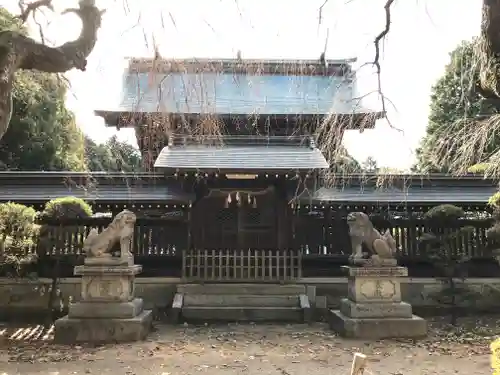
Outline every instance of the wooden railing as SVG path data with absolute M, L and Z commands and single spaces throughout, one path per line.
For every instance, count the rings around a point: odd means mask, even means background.
M 295 280 L 302 277 L 301 253 L 297 250 L 265 250 L 255 249 L 237 250 L 233 249 L 215 250 L 205 250 L 193 249 L 183 251 L 182 272 L 182 276 L 185 281 L 225 282 L 285 282 Z
M 444 225 L 431 224 L 424 220 L 392 219 L 394 220 L 373 220 L 374 225 L 380 232 L 389 229 L 395 240 L 401 256 L 412 258 L 421 256 L 421 248 L 420 239 L 423 234 L 431 231 L 444 233 L 451 232 L 463 227 L 472 227 L 473 231 L 465 232 L 457 237 L 452 245 L 455 252 L 463 253 L 473 257 L 481 257 L 485 255 L 485 250 L 488 246 L 486 231 L 492 224 L 492 220 L 464 220 Z M 138 257 L 156 256 L 167 257 L 181 256 L 182 250 L 188 248 L 189 223 L 174 221 L 162 218 L 138 218 L 136 226 L 134 244 L 134 255 Z M 347 224 L 345 219 L 328 221 L 322 218 L 300 218 L 295 227 L 295 233 L 294 248 L 302 251 L 304 257 L 319 255 L 348 255 L 351 251 L 351 247 Z M 93 218 L 89 219 L 68 220 L 63 222 L 45 222 L 46 228 L 39 247 L 45 255 L 81 255 L 84 239 L 88 234 L 91 228 L 96 227 L 100 231 L 112 222 L 110 218 Z
M 136 257 L 152 256 L 169 257 L 181 255 L 181 250 L 187 247 L 188 233 L 189 228 L 188 223 L 184 222 L 175 221 L 163 218 L 138 218 L 135 226 L 133 252 Z M 84 219 L 74 219 L 62 221 L 46 221 L 42 222 L 42 231 L 39 242 L 39 249 L 41 254 L 48 255 L 72 255 L 74 256 L 83 255 L 83 244 L 84 240 L 92 228 L 97 228 L 99 233 L 111 223 L 112 218 L 88 218 Z
M 182 250 L 188 247 L 188 241 L 189 223 L 171 220 L 167 218 L 138 218 L 136 224 L 134 235 L 133 250 L 135 261 L 143 266 L 142 276 L 160 276 L 165 275 L 181 277 L 181 270 Z M 38 254 L 38 273 L 42 276 L 50 276 L 56 262 L 59 268 L 58 273 L 62 276 L 67 277 L 72 276 L 74 266 L 83 262 L 83 243 L 91 228 L 97 228 L 99 233 L 111 223 L 112 218 L 88 218 L 60 221 L 43 221 L 41 233 L 36 250 Z M 114 249 L 119 250 L 118 246 Z
M 295 216 L 293 243 L 286 256 L 301 254 L 301 267 L 290 270 L 290 274 L 282 274 L 283 267 L 277 265 L 275 258 L 268 258 L 265 275 L 261 263 L 242 261 L 237 249 L 215 250 L 209 249 L 189 250 L 189 223 L 161 218 L 137 218 L 133 250 L 137 263 L 144 265 L 142 276 L 166 276 L 200 278 L 236 278 L 252 280 L 265 277 L 278 280 L 282 277 L 299 277 L 300 268 L 304 277 L 341 275 L 340 266 L 346 264 L 351 248 L 346 219 L 331 219 L 319 217 L 305 217 Z M 439 232 L 450 232 L 462 227 L 473 227 L 472 231 L 465 232 L 451 241 L 449 251 L 455 254 L 463 254 L 475 259 L 491 260 L 491 247 L 486 238 L 486 231 L 492 224 L 492 220 L 465 220 L 440 226 L 432 225 L 428 221 L 403 219 L 381 220 L 373 219 L 373 224 L 381 231 L 386 229 L 390 230 L 398 246 L 400 263 L 411 267 L 420 267 L 425 260 L 420 241 L 422 234 L 430 231 Z M 41 276 L 51 276 L 56 262 L 62 277 L 72 276 L 74 266 L 83 262 L 83 242 L 92 227 L 96 227 L 100 231 L 111 223 L 111 218 L 92 218 L 54 222 L 43 222 L 43 230 L 36 246 L 24 248 L 26 255 L 38 253 L 38 263 L 35 271 Z M 263 259 L 266 253 L 261 249 L 254 249 L 249 258 Z M 220 251 L 230 258 L 230 262 L 224 261 L 224 267 L 219 266 Z M 245 271 L 252 263 L 260 270 L 258 274 Z M 481 276 L 484 269 L 484 261 L 477 269 L 476 276 Z M 278 262 L 292 262 L 291 258 L 286 259 L 283 253 Z M 428 270 L 424 274 L 432 277 L 434 271 Z M 198 257 L 203 267 L 199 268 L 196 264 Z M 212 269 L 220 273 L 212 276 Z M 203 252 L 199 258 L 196 252 Z M 205 263 L 205 250 L 208 257 Z M 272 271 L 268 271 L 270 262 Z M 225 271 L 229 265 L 230 271 Z
M 451 243 L 452 252 L 465 254 L 471 257 L 481 257 L 488 256 L 488 242 L 486 236 L 487 229 L 493 224 L 491 219 L 477 220 L 466 219 L 451 223 L 437 224 L 421 219 L 393 219 L 389 220 L 373 219 L 372 221 L 376 229 L 382 232 L 388 228 L 396 242 L 400 257 L 416 259 L 423 256 L 421 242 L 422 235 L 429 232 L 450 233 L 460 228 L 469 227 L 474 228 L 469 232 L 465 231 Z M 336 256 L 349 255 L 351 251 L 351 245 L 346 218 L 332 219 L 312 216 L 298 217 L 296 228 L 296 245 L 303 250 L 304 257 L 313 256 L 324 256 L 329 255 Z

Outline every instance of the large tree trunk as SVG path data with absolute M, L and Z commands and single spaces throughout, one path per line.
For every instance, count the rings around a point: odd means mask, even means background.
M 12 91 L 15 72 L 19 69 L 37 70 L 50 73 L 63 73 L 74 68 L 84 71 L 86 67 L 87 59 L 94 47 L 97 39 L 97 32 L 101 25 L 102 12 L 96 7 L 93 0 L 81 0 L 78 9 L 68 9 L 63 13 L 74 12 L 82 19 L 82 30 L 79 37 L 75 40 L 64 44 L 58 47 L 49 47 L 15 31 L 6 31 L 0 32 L 0 140 L 7 130 L 12 114 Z M 43 5 L 48 5 L 46 0 Z
M 480 80 L 478 89 L 484 97 L 498 101 L 500 100 L 500 0 L 483 0 L 482 18 L 481 27 L 481 35 L 479 40 L 477 53 L 480 65 Z

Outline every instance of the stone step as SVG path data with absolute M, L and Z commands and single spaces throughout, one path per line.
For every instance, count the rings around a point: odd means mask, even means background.
M 241 284 L 243 283 L 227 284 L 219 283 L 217 284 L 182 284 L 177 286 L 177 292 L 186 295 L 192 294 L 197 295 L 205 295 L 209 294 L 222 295 L 277 295 L 288 296 L 306 294 L 305 285 L 291 284 Z
M 244 294 L 240 295 L 236 294 L 223 295 L 213 294 L 184 294 L 184 307 L 205 306 L 221 306 L 264 307 L 299 307 L 299 296 L 297 295 L 292 296 L 282 295 L 256 295 Z
M 303 322 L 304 318 L 304 314 L 303 309 L 296 307 L 246 307 L 240 306 L 236 307 L 216 306 L 195 306 L 191 307 L 182 307 L 182 320 L 188 322 L 207 322 L 212 321 L 235 322 L 252 322 L 275 321 L 298 322 Z

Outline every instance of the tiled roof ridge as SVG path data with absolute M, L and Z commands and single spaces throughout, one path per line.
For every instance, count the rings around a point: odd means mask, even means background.
M 234 59 L 174 59 L 134 58 L 130 58 L 126 69 L 130 73 L 148 73 L 152 72 L 161 73 L 171 73 L 175 72 L 184 73 L 219 72 L 259 75 L 263 74 L 280 75 L 331 75 L 342 76 L 351 75 L 352 71 L 352 63 L 357 59 L 329 60 L 288 60 L 284 59 L 280 60 Z
M 325 64 L 318 59 L 261 59 L 257 58 L 251 59 L 225 58 L 164 58 L 156 59 L 153 57 L 126 57 L 130 65 L 145 63 L 165 63 L 186 64 L 222 64 L 226 63 L 231 64 L 241 64 L 245 65 L 258 64 L 293 64 L 298 65 L 302 64 L 306 65 Z M 335 59 L 326 59 L 325 63 L 334 65 L 341 64 L 350 64 L 356 62 L 358 58 L 352 57 L 351 58 Z
M 170 137 L 169 143 L 169 147 L 198 146 L 206 145 L 207 146 L 233 146 L 237 147 L 254 146 L 258 147 L 273 146 L 286 146 L 305 147 L 314 149 L 317 147 L 313 137 L 309 135 L 279 136 L 249 135 L 222 135 L 204 136 L 174 135 Z

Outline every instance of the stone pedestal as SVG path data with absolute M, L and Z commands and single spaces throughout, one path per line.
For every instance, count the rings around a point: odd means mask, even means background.
M 412 307 L 401 300 L 400 278 L 408 276 L 407 267 L 387 266 L 378 267 L 370 266 L 368 267 L 345 267 L 348 272 L 348 298 L 341 299 L 340 310 L 329 310 L 329 323 L 331 328 L 346 337 L 374 339 L 391 338 L 416 338 L 426 336 L 427 332 L 427 324 L 425 320 L 412 314 Z
M 134 261 L 104 257 L 104 259 L 96 258 L 90 258 L 86 260 L 84 265 L 75 267 L 74 274 L 82 277 L 81 301 L 69 305 L 68 315 L 55 321 L 55 342 L 68 344 L 81 342 L 96 343 L 135 341 L 144 339 L 149 332 L 152 324 L 152 311 L 143 309 L 143 300 L 135 297 L 135 276 L 140 273 L 143 268 L 139 265 L 132 265 Z

